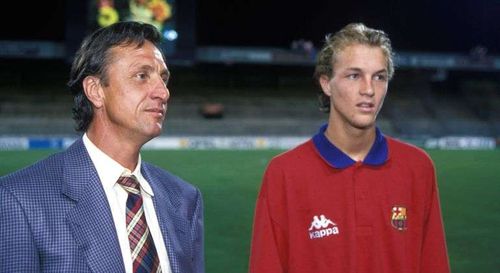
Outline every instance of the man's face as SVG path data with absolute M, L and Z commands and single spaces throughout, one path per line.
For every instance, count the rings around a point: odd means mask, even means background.
M 151 42 L 147 41 L 138 49 L 136 45 L 120 46 L 111 49 L 111 60 L 107 70 L 107 85 L 101 84 L 104 96 L 103 103 L 103 113 L 101 117 L 105 119 L 106 128 L 115 134 L 144 143 L 161 134 L 162 125 L 165 118 L 167 101 L 170 95 L 167 85 L 169 77 L 169 72 L 160 52 Z
M 373 127 L 378 113 L 382 106 L 388 87 L 388 75 L 386 58 L 381 48 L 358 44 L 352 44 L 343 49 L 338 55 L 335 63 L 333 67 L 333 77 L 321 76 L 320 81 L 324 93 L 330 97 L 331 104 L 330 117 L 330 121 L 334 127 L 340 126 L 345 128 L 368 129 Z

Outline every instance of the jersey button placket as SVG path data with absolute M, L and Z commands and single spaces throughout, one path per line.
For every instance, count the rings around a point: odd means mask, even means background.
M 369 186 L 366 180 L 367 179 L 363 179 L 364 166 L 362 162 L 356 162 L 353 171 L 352 178 L 354 186 L 356 207 L 356 218 L 357 225 L 365 227 L 370 226 L 370 220 L 369 222 L 370 214 L 370 204 L 368 196 L 368 188 Z

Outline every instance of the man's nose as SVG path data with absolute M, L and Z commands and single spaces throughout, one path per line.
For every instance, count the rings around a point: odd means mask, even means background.
M 364 95 L 373 96 L 374 94 L 374 88 L 373 79 L 372 81 L 371 77 L 365 77 L 362 82 L 362 84 L 360 87 L 360 93 Z
M 170 96 L 170 92 L 165 82 L 161 79 L 160 79 L 156 85 L 155 85 L 153 94 L 154 98 L 158 98 L 160 99 L 165 103 L 167 102 Z

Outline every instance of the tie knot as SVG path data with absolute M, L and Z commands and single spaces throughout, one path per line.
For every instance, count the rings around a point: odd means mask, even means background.
M 135 176 L 131 175 L 133 176 L 122 176 L 118 179 L 117 183 L 121 185 L 128 193 L 136 194 L 140 194 L 140 187 L 138 182 Z

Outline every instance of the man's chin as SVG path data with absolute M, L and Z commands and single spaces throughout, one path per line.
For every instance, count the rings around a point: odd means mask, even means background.
M 146 142 L 161 135 L 162 131 L 162 126 L 157 124 L 156 125 L 155 127 L 150 129 L 149 131 L 144 134 L 145 136 Z
M 375 127 L 375 122 L 371 121 L 369 122 L 360 122 L 353 124 L 355 128 L 356 128 L 360 130 L 369 130 Z

